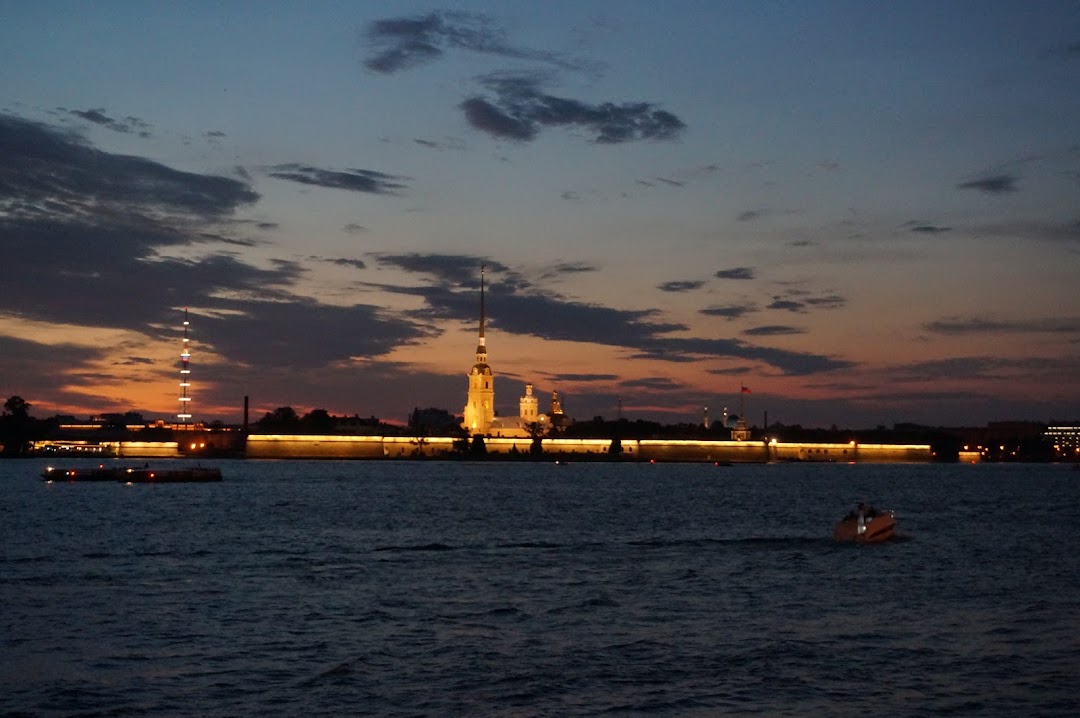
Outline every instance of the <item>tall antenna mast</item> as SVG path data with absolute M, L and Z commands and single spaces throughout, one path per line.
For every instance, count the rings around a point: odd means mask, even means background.
M 190 410 L 191 398 L 188 394 L 190 383 L 190 368 L 189 363 L 190 357 L 188 332 L 189 328 L 188 310 L 185 306 L 183 326 L 183 343 L 180 358 L 180 384 L 181 394 L 179 398 L 179 412 L 176 417 L 180 422 L 186 424 L 192 417 Z

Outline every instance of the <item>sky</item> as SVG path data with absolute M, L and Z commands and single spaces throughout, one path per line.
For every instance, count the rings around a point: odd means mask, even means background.
M 177 413 L 183 315 L 189 310 L 194 419 L 239 422 L 248 395 L 253 419 L 280 406 L 403 422 L 415 406 L 462 412 L 477 342 L 481 265 L 486 285 L 486 337 L 500 415 L 515 415 L 527 381 L 542 398 L 557 390 L 568 415 L 689 422 L 743 407 L 750 420 L 810 426 L 975 425 L 1001 420 L 1080 420 L 1080 3 L 1054 1 L 637 1 L 394 3 L 318 2 L 0 2 L 0 395 L 25 398 L 35 416 L 133 411 L 165 420 Z

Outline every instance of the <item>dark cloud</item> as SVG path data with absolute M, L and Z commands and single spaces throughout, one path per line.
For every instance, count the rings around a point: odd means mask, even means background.
M 612 381 L 617 379 L 619 375 L 611 374 L 589 374 L 567 373 L 558 373 L 547 377 L 554 382 L 579 382 Z
M 846 305 L 846 299 L 838 294 L 815 297 L 810 297 L 805 299 L 805 303 L 810 306 L 817 308 L 829 309 L 838 308 Z
M 754 370 L 754 367 L 748 365 L 746 366 L 741 366 L 712 369 L 707 369 L 706 372 L 710 374 L 722 376 L 737 376 L 747 374 Z
M 1074 58 L 1080 58 L 1080 41 L 1073 43 L 1069 45 L 1065 49 L 1067 56 Z
M 757 361 L 770 366 L 787 375 L 811 375 L 855 366 L 854 362 L 822 355 L 756 346 L 730 339 L 704 339 L 658 338 L 653 340 L 653 346 L 638 356 L 642 358 L 648 358 L 672 361 L 696 361 L 721 358 L 732 358 Z
M 584 273 L 597 271 L 597 267 L 593 265 L 581 262 L 565 262 L 554 265 L 553 269 L 560 273 Z
M 803 312 L 805 309 L 805 305 L 803 302 L 779 298 L 775 298 L 774 301 L 767 305 L 767 309 L 788 311 L 796 313 Z
M 208 131 L 204 133 L 204 137 L 211 139 L 219 139 L 223 138 L 227 136 L 225 132 L 219 131 Z
M 545 288 L 537 289 L 514 272 L 506 272 L 506 278 L 500 277 L 488 287 L 487 316 L 490 326 L 498 331 L 548 340 L 600 344 L 632 350 L 631 357 L 674 362 L 695 362 L 727 357 L 763 362 L 786 374 L 800 375 L 822 372 L 852 366 L 850 362 L 826 356 L 754 346 L 735 339 L 699 339 L 670 337 L 672 333 L 688 331 L 687 325 L 662 321 L 659 310 L 625 310 L 567 300 Z M 426 307 L 411 314 L 419 321 L 456 320 L 468 325 L 476 321 L 479 301 L 477 282 L 479 258 L 469 256 L 412 254 L 379 257 L 380 263 L 431 275 L 437 280 L 436 284 L 410 287 L 381 287 L 385 290 L 422 298 Z
M 972 232 L 980 236 L 1020 240 L 1037 240 L 1051 242 L 1062 242 L 1071 243 L 1080 242 L 1080 221 L 1069 221 L 1061 222 L 1038 220 L 1017 220 L 1003 223 L 980 225 L 972 228 Z
M 743 305 L 731 305 L 719 307 L 710 307 L 699 310 L 699 313 L 708 316 L 713 316 L 722 317 L 731 320 L 739 318 L 753 312 L 757 311 L 757 307 L 751 304 L 745 304 Z
M 582 69 L 582 65 L 554 53 L 515 47 L 508 43 L 505 32 L 488 17 L 477 13 L 437 11 L 421 16 L 390 18 L 373 21 L 365 28 L 365 36 L 372 50 L 364 65 L 371 71 L 387 74 L 424 64 L 441 58 L 448 48 L 511 59 L 543 62 L 565 69 Z
M 145 357 L 139 357 L 129 356 L 120 361 L 113 363 L 117 364 L 130 366 L 143 365 L 152 365 L 155 360 Z
M 1042 318 L 1027 320 L 997 320 L 977 318 L 953 318 L 934 321 L 924 325 L 924 329 L 938 334 L 955 335 L 984 334 L 994 335 L 999 334 L 1063 334 L 1080 333 L 1080 318 Z
M 1043 375 L 1065 371 L 1075 374 L 1080 368 L 1080 360 L 1074 358 L 1036 357 L 1014 358 L 995 356 L 967 356 L 921 361 L 890 368 L 890 374 L 903 381 L 969 380 L 980 379 L 1005 379 L 1035 373 Z
M 358 269 L 365 269 L 367 266 L 363 260 L 346 258 L 329 258 L 313 256 L 310 259 L 321 262 L 342 266 L 352 267 Z
M 537 124 L 526 118 L 516 117 L 504 112 L 486 100 L 479 98 L 471 98 L 464 101 L 461 105 L 467 121 L 472 127 L 497 137 L 519 141 L 529 141 L 535 138 L 538 131 Z
M 17 393 L 34 406 L 33 415 L 41 417 L 47 414 L 35 410 L 39 402 L 38 397 L 46 395 L 55 401 L 62 401 L 66 398 L 74 398 L 64 390 L 69 384 L 68 378 L 74 369 L 87 364 L 100 361 L 106 357 L 107 351 L 106 347 L 82 346 L 70 343 L 46 344 L 31 340 L 0 335 L 0 355 L 3 359 L 6 387 L 17 388 Z
M 745 280 L 750 280 L 754 279 L 754 269 L 747 267 L 738 267 L 724 270 L 720 270 L 715 273 L 715 277 L 722 279 Z
M 364 233 L 368 231 L 366 227 L 357 223 L 349 223 L 342 228 L 343 231 L 350 234 L 360 234 Z
M 987 378 L 998 374 L 1001 370 L 1009 367 L 1010 362 L 1001 358 L 984 357 L 963 357 L 915 362 L 902 367 L 892 369 L 894 373 L 903 374 L 908 381 L 927 381 L 947 378 L 951 379 L 964 378 L 968 379 L 981 378 Z
M 658 285 L 658 289 L 665 292 L 680 293 L 695 290 L 701 288 L 705 283 L 699 280 L 673 280 Z
M 661 177 L 657 177 L 656 180 L 667 185 L 677 187 L 684 187 L 686 183 L 681 181 Z
M 930 235 L 944 233 L 951 231 L 952 227 L 946 227 L 927 224 L 912 224 L 910 227 L 910 231 L 917 233 Z
M 744 222 L 753 221 L 764 217 L 768 210 L 748 210 L 740 213 L 737 217 L 737 221 Z
M 393 267 L 414 273 L 430 275 L 435 279 L 438 285 L 447 289 L 468 288 L 479 289 L 481 265 L 485 267 L 486 272 L 505 272 L 508 268 L 499 262 L 474 256 L 462 255 L 428 254 L 411 253 L 402 255 L 381 254 L 376 257 L 380 265 Z
M 994 379 L 1006 379 L 1027 374 L 1033 364 L 1037 364 L 1047 375 L 1074 374 L 1080 367 L 1080 360 L 1074 357 L 1026 357 L 985 356 L 956 356 L 889 367 L 885 370 L 891 382 L 964 381 Z
M 1017 186 L 1018 176 L 1004 174 L 986 177 L 957 184 L 956 187 L 960 189 L 973 189 L 991 194 L 1000 194 L 1009 193 L 1017 191 Z
M 481 79 L 481 84 L 495 95 L 493 99 L 478 96 L 466 99 L 461 106 L 471 127 L 499 138 L 520 141 L 532 141 L 543 127 L 567 126 L 583 128 L 593 134 L 593 141 L 603 144 L 614 144 L 637 140 L 668 140 L 676 138 L 686 126 L 678 117 L 647 102 L 616 104 L 608 102 L 595 105 L 542 93 L 540 77 L 521 75 L 490 75 Z
M 248 228 L 253 227 L 261 231 L 273 231 L 279 229 L 281 225 L 276 222 L 252 220 L 253 219 L 222 219 L 217 222 L 218 226 L 233 228 Z M 208 239 L 212 236 L 217 241 L 245 246 L 254 246 L 255 242 L 248 240 L 240 240 L 234 237 L 220 233 L 202 232 L 201 235 Z
M 370 170 L 356 169 L 348 169 L 344 171 L 331 170 L 293 163 L 272 166 L 267 169 L 267 174 L 272 177 L 308 185 L 352 191 L 379 194 L 395 194 L 397 190 L 403 189 L 407 186 L 400 181 L 406 178 Z
M 66 110 L 72 115 L 115 132 L 126 134 L 138 133 L 141 137 L 149 137 L 151 125 L 134 116 L 129 116 L 119 119 L 107 116 L 103 107 L 85 110 Z
M 419 138 L 414 138 L 414 143 L 426 148 L 438 150 L 462 150 L 466 149 L 466 145 L 462 140 L 454 138 L 445 138 L 441 140 L 434 140 Z
M 144 218 L 154 218 L 163 213 L 182 219 L 204 220 L 229 214 L 242 206 L 255 202 L 260 197 L 247 184 L 231 178 L 183 172 L 140 157 L 105 153 L 91 147 L 78 135 L 13 116 L 0 114 L 0 204 L 9 217 L 38 216 L 55 220 L 59 215 L 80 217 L 86 222 L 135 211 Z
M 581 196 L 577 192 L 570 190 L 568 190 L 561 193 L 561 198 L 568 201 L 575 202 L 581 202 L 582 200 Z
M 216 304 L 221 314 L 199 318 L 195 324 L 200 338 L 212 344 L 216 350 L 249 368 L 288 367 L 295 369 L 315 369 L 348 361 L 352 358 L 368 359 L 384 355 L 397 348 L 437 334 L 436 330 L 386 313 L 381 307 L 366 305 L 340 306 L 322 304 L 313 300 L 289 296 L 287 301 L 264 301 L 253 299 L 219 300 Z
M 791 290 L 784 296 L 776 296 L 771 303 L 767 305 L 767 309 L 786 311 L 796 313 L 804 313 L 808 308 L 833 309 L 846 305 L 846 299 L 839 295 L 810 296 L 804 290 Z
M 679 389 L 684 385 L 667 377 L 647 377 L 643 378 L 619 382 L 620 387 L 630 389 L 643 389 L 651 391 L 670 391 Z
M 540 269 L 536 276 L 536 282 L 545 282 L 552 279 L 556 279 L 568 275 L 587 273 L 598 271 L 596 266 L 581 262 L 560 262 L 551 266 Z
M 765 325 L 744 330 L 742 334 L 746 336 L 776 336 L 800 334 L 806 333 L 804 329 L 785 325 Z
M 223 255 L 201 260 L 177 260 L 158 256 L 170 248 L 220 242 L 248 244 L 228 234 L 233 212 L 259 199 L 246 183 L 230 178 L 181 172 L 143 158 L 105 153 L 88 145 L 80 135 L 8 115 L 0 115 L 0 243 L 4 246 L 5 292 L 0 295 L 0 311 L 9 310 L 28 318 L 98 326 L 116 326 L 135 330 L 161 320 L 171 304 L 194 299 L 250 281 L 255 286 L 276 287 L 296 278 L 285 269 L 260 270 Z

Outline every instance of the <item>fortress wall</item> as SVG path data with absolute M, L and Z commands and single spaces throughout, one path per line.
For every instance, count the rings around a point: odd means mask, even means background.
M 175 458 L 179 456 L 178 443 L 174 441 L 166 442 L 122 441 L 117 443 L 116 456 L 124 458 Z
M 642 460 L 708 462 L 712 461 L 733 462 L 765 462 L 769 460 L 766 446 L 763 442 L 746 441 L 640 440 L 638 458 Z
M 441 456 L 453 448 L 453 439 L 446 437 L 427 437 L 422 442 L 410 437 L 393 437 L 338 435 L 272 435 L 252 434 L 247 437 L 246 458 L 269 459 L 362 459 L 405 458 L 421 456 Z
M 851 462 L 858 460 L 858 446 L 847 443 L 782 443 L 778 442 L 769 446 L 772 460 L 783 461 Z
M 885 463 L 929 462 L 934 458 L 930 445 L 900 444 L 818 443 L 782 443 L 770 444 L 770 452 L 773 460 L 784 461 L 803 461 Z
M 932 461 L 934 457 L 931 445 L 877 444 L 858 444 L 856 449 L 858 462 L 924 463 Z
M 621 460 L 709 462 L 819 461 L 826 462 L 927 462 L 933 460 L 930 445 L 849 444 L 839 443 L 766 443 L 756 441 L 623 440 Z M 365 459 L 427 457 L 441 457 L 453 452 L 455 439 L 448 437 L 426 437 L 421 440 L 409 437 L 348 436 L 326 435 L 253 435 L 247 437 L 246 457 L 261 459 Z M 591 455 L 595 458 L 608 456 L 611 439 L 560 439 L 546 438 L 542 440 L 544 453 L 551 456 L 570 455 Z M 530 438 L 485 438 L 485 447 L 490 455 L 527 454 L 533 442 Z
M 450 437 L 425 437 L 421 440 L 410 437 L 373 437 L 381 440 L 384 458 L 439 457 L 453 451 L 454 439 Z
M 580 455 L 584 454 L 607 455 L 611 443 L 610 439 L 569 439 L 543 438 L 542 443 L 544 453 L 559 455 Z M 518 450 L 528 452 L 531 446 L 531 439 L 518 440 L 502 439 L 494 439 L 493 441 L 510 444 L 516 441 Z M 488 444 L 489 452 L 492 444 Z
M 311 435 L 262 435 L 252 434 L 247 437 L 246 450 L 246 458 L 265 459 L 342 459 L 383 458 L 383 446 L 381 437 Z

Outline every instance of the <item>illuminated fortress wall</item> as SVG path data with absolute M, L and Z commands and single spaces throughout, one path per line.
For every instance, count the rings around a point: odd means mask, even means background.
M 769 446 L 772 461 L 794 461 L 877 462 L 896 463 L 919 462 L 930 462 L 933 458 L 930 445 L 914 444 L 827 444 L 804 443 L 776 443 Z
M 450 437 L 425 438 L 422 444 L 416 440 L 405 437 L 354 436 L 324 435 L 252 435 L 247 436 L 246 453 L 247 458 L 270 459 L 354 459 L 405 458 L 418 455 L 438 456 L 451 450 L 453 441 Z
M 748 441 L 623 440 L 622 460 L 707 462 L 712 461 L 740 462 L 797 461 L 846 462 L 927 462 L 933 460 L 930 445 L 772 443 Z M 449 437 L 428 437 L 422 440 L 406 437 L 311 435 L 253 435 L 247 437 L 246 457 L 260 459 L 365 459 L 425 457 L 440 457 L 453 453 L 455 440 Z M 610 439 L 542 439 L 544 455 L 600 458 L 609 455 Z M 489 455 L 529 454 L 531 439 L 509 438 L 486 438 L 484 444 Z

